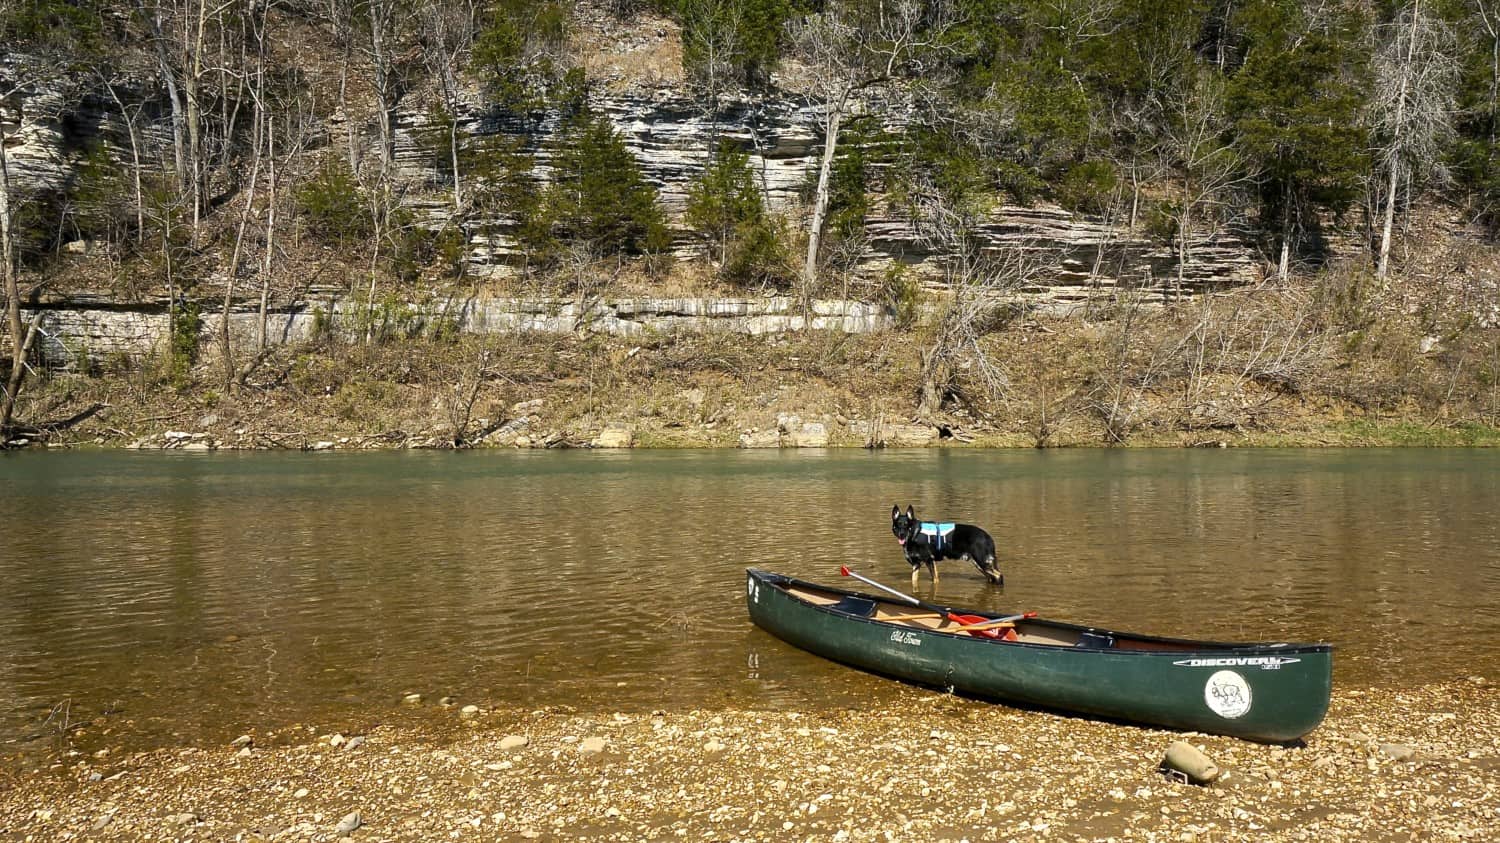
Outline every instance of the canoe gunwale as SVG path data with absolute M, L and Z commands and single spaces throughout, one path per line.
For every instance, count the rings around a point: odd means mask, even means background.
M 1161 636 L 1110 629 L 1042 618 L 1030 618 L 1018 623 L 1078 633 L 1088 633 L 1169 646 L 1171 649 L 1141 649 L 1068 645 L 955 634 L 962 631 L 956 628 L 936 629 L 873 617 L 863 617 L 839 610 L 832 605 L 824 605 L 804 600 L 788 590 L 798 586 L 818 591 L 874 601 L 878 605 L 903 605 L 887 597 L 824 585 L 757 569 L 746 569 L 749 575 L 804 605 L 844 620 L 869 623 L 969 642 L 1053 650 L 1094 650 L 1124 655 L 1164 656 L 1182 657 L 1197 654 L 1223 654 L 1250 655 L 1266 653 L 1288 655 L 1331 652 L 1334 645 L 1323 642 L 1224 642 Z M 996 613 L 963 608 L 949 607 L 956 613 L 987 616 Z

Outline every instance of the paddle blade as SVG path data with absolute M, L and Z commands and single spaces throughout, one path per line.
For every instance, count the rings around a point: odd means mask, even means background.
M 948 616 L 950 620 L 967 626 L 986 623 L 994 619 L 981 616 L 955 613 L 950 612 Z M 980 629 L 978 630 L 967 630 L 968 634 L 972 636 L 991 638 L 999 638 L 1002 631 L 994 629 Z
M 847 566 L 841 565 L 840 568 L 840 574 L 846 577 L 851 575 L 851 571 Z

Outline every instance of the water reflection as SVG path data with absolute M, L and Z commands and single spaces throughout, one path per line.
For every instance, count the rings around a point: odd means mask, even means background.
M 749 626 L 743 607 L 741 570 L 751 565 L 827 581 L 843 562 L 900 588 L 910 581 L 887 522 L 891 503 L 914 503 L 921 515 L 980 523 L 995 535 L 1008 588 L 993 590 L 972 569 L 948 563 L 936 592 L 924 579 L 921 595 L 976 608 L 1037 610 L 1051 616 L 1175 636 L 1329 640 L 1339 645 L 1336 680 L 1347 685 L 1403 684 L 1494 671 L 1500 646 L 1499 453 L 1462 451 L 1214 452 L 770 452 L 183 455 L 107 453 L 20 454 L 1 458 L 0 753 L 36 734 L 51 707 L 65 699 L 86 716 L 109 709 L 143 742 L 234 735 L 248 728 L 386 709 L 409 690 L 468 701 L 609 708 L 871 705 L 910 691 L 793 650 Z

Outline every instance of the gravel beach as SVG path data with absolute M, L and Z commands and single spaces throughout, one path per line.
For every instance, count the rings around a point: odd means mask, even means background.
M 913 688 L 885 710 L 580 712 L 565 709 L 497 710 L 409 701 L 431 711 L 430 726 L 379 726 L 357 735 L 304 724 L 246 736 L 223 746 L 187 746 L 140 753 L 65 751 L 51 761 L 0 773 L 0 840 L 410 841 L 445 840 L 983 841 L 1492 840 L 1500 833 L 1500 699 L 1493 676 L 1408 689 L 1336 689 L 1328 719 L 1299 746 L 1267 746 L 1214 736 L 1175 733 L 1010 708 Z M 1168 746 L 1180 739 L 1200 748 L 1225 772 L 1208 787 L 1180 783 L 1157 769 Z

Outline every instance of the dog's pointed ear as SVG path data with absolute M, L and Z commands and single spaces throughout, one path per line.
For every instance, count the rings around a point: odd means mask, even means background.
M 899 505 L 893 505 L 891 515 L 893 521 L 899 516 Z
M 914 518 L 913 506 L 909 504 L 907 508 L 906 514 L 908 518 Z

